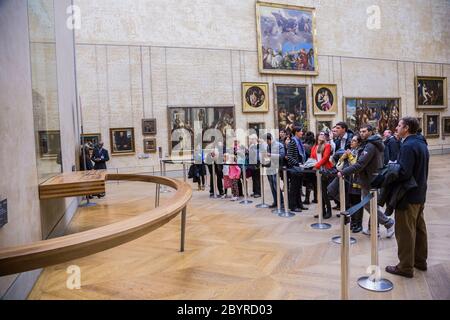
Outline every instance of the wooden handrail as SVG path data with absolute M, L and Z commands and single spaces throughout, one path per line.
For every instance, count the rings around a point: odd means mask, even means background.
M 186 208 L 188 202 L 192 196 L 192 188 L 184 182 L 164 177 L 129 174 L 107 174 L 105 180 L 117 180 L 147 182 L 171 187 L 176 190 L 167 205 L 151 210 L 132 218 L 105 226 L 57 238 L 40 241 L 30 244 L 6 248 L 0 248 L 0 276 L 4 276 L 32 270 L 65 262 L 86 256 L 115 247 L 138 238 L 160 227 L 170 221 Z

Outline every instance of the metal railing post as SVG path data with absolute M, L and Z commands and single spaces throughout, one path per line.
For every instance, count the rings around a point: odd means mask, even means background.
M 159 207 L 160 201 L 160 184 L 157 184 L 156 187 L 155 202 L 155 208 Z
M 346 209 L 346 204 L 345 185 L 345 178 L 343 177 L 338 177 L 339 181 L 339 190 L 340 198 L 341 212 L 344 212 Z M 336 236 L 332 237 L 332 242 L 337 244 L 341 244 L 341 236 Z M 358 241 L 355 238 L 351 237 L 350 238 L 350 244 L 354 244 Z
M 277 209 L 274 209 L 272 212 L 279 215 L 280 214 L 282 213 L 281 206 L 281 195 L 280 180 L 280 176 L 279 169 L 277 169 L 276 178 L 276 186 L 277 190 L 276 191 L 276 197 Z
M 372 198 L 370 202 L 371 236 L 371 266 L 367 269 L 367 273 L 371 276 L 365 276 L 358 279 L 358 285 L 363 288 L 370 291 L 381 292 L 385 292 L 389 291 L 393 289 L 393 283 L 390 281 L 381 277 L 381 270 L 379 266 L 378 253 L 378 217 L 377 190 L 371 190 Z
M 349 300 L 349 270 L 350 260 L 349 256 L 350 248 L 350 217 L 344 212 L 340 215 L 341 225 L 341 240 L 342 238 L 341 245 L 341 300 Z
M 265 203 L 265 191 L 264 177 L 263 173 L 264 171 L 264 167 L 260 166 L 260 184 L 262 200 L 262 203 L 258 205 L 256 205 L 256 208 L 269 208 L 269 205 Z
M 243 175 L 242 173 L 243 179 L 243 186 L 244 200 L 239 203 L 242 204 L 250 204 L 254 202 L 248 199 L 247 180 L 246 173 L 246 167 L 244 162 L 243 167 Z
M 288 218 L 293 217 L 296 215 L 295 213 L 290 211 L 289 208 L 288 181 L 287 169 L 285 168 L 283 168 L 283 175 L 284 183 L 283 187 L 284 199 L 284 209 L 281 210 L 281 213 L 279 213 L 279 217 L 284 217 Z
M 316 171 L 317 187 L 317 194 L 318 202 L 317 206 L 318 210 L 318 214 L 319 222 L 313 224 L 310 226 L 314 229 L 327 229 L 331 228 L 331 225 L 327 223 L 323 223 L 323 211 L 322 184 L 321 177 L 322 175 L 319 169 Z
M 186 219 L 187 207 L 184 207 L 181 214 L 181 235 L 180 252 L 184 252 L 185 250 L 185 242 L 186 224 Z
M 217 191 L 217 179 L 215 167 L 215 161 L 213 161 L 212 164 L 212 168 L 213 192 L 213 198 L 216 199 L 218 198 Z

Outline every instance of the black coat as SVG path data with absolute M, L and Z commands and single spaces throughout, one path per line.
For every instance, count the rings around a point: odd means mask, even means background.
M 407 202 L 411 204 L 424 204 L 426 200 L 427 184 L 429 168 L 429 152 L 425 141 L 422 137 L 415 135 L 410 135 L 402 143 L 398 159 L 398 162 L 401 167 L 399 177 L 399 181 L 409 181 L 411 177 L 414 177 L 418 187 L 413 188 L 407 192 L 406 197 Z
M 342 171 L 345 176 L 357 174 L 357 183 L 361 185 L 362 189 L 370 190 L 371 183 L 379 169 L 383 168 L 384 146 L 381 137 L 377 135 L 373 135 L 364 143 L 363 149 L 360 155 L 358 156 L 357 163 L 346 168 Z
M 107 169 L 106 162 L 109 161 L 109 154 L 107 150 L 102 148 L 101 150 L 98 148 L 96 148 L 93 153 L 92 160 L 95 164 L 93 169 L 98 170 Z

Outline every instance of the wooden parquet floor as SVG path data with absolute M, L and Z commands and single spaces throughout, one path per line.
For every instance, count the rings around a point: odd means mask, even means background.
M 328 221 L 334 226 L 329 230 L 315 230 L 309 227 L 314 221 L 315 205 L 311 205 L 309 210 L 290 219 L 277 217 L 267 209 L 255 209 L 261 199 L 257 199 L 252 205 L 243 205 L 220 199 L 210 199 L 208 192 L 195 192 L 188 209 L 186 252 L 179 253 L 180 218 L 175 219 L 155 232 L 121 246 L 87 257 L 44 269 L 28 299 L 340 299 L 340 247 L 330 242 L 332 236 L 339 234 L 339 219 L 335 216 Z M 418 271 L 412 280 L 384 273 L 384 266 L 397 263 L 397 249 L 395 239 L 386 239 L 383 227 L 379 254 L 383 277 L 391 280 L 395 286 L 393 291 L 386 293 L 372 293 L 359 288 L 355 281 L 364 274 L 370 262 L 370 239 L 362 234 L 354 235 L 359 242 L 350 248 L 350 299 L 450 299 L 450 191 L 450 156 L 432 156 L 426 216 L 429 239 L 429 270 L 425 272 Z M 136 182 L 114 183 L 107 184 L 107 197 L 97 201 L 98 206 L 80 209 L 70 225 L 68 233 L 77 232 L 122 220 L 152 208 L 154 204 L 154 186 Z M 66 270 L 71 264 L 81 267 L 81 290 L 71 290 L 66 287 L 67 276 Z M 168 194 L 162 194 L 161 205 L 172 196 Z M 271 200 L 268 187 L 265 194 Z

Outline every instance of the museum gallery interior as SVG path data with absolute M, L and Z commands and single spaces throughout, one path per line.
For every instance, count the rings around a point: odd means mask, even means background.
M 446 0 L 364 1 L 274 0 L 189 1 L 157 0 L 0 0 L 0 268 L 0 296 L 2 300 L 130 300 L 450 300 L 450 195 L 450 120 L 448 79 L 450 75 L 450 2 Z

